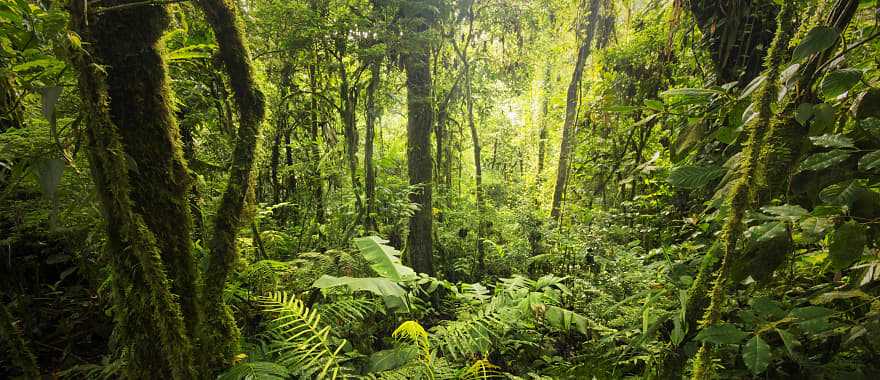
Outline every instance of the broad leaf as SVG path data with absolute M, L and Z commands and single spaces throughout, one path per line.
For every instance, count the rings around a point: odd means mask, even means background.
M 827 103 L 822 103 L 813 107 L 813 113 L 814 119 L 812 125 L 811 123 L 809 134 L 812 136 L 816 136 L 824 134 L 833 129 L 836 118 L 835 108 Z
M 801 103 L 798 107 L 795 116 L 796 121 L 803 126 L 806 126 L 808 121 L 813 117 L 814 113 L 813 104 L 807 103 Z
M 829 247 L 829 254 L 831 270 L 841 270 L 847 268 L 861 257 L 867 241 L 865 227 L 854 221 L 848 221 L 837 228 L 831 236 Z
M 871 170 L 875 168 L 880 167 L 880 149 L 872 152 L 868 153 L 861 157 L 858 164 L 859 170 L 866 171 Z
M 832 150 L 832 151 L 814 154 L 803 161 L 799 167 L 799 171 L 820 170 L 825 169 L 842 162 L 851 156 L 851 151 L 839 150 Z
M 754 335 L 743 347 L 742 356 L 746 365 L 753 374 L 757 375 L 765 371 L 770 363 L 770 348 L 768 344 L 761 339 L 759 335 Z
M 793 221 L 805 216 L 809 214 L 809 212 L 800 206 L 796 205 L 784 204 L 786 205 L 772 206 L 768 206 L 761 208 L 764 212 L 769 214 L 774 215 L 780 218 L 789 220 Z
M 416 274 L 413 269 L 402 264 L 399 256 L 399 252 L 392 247 L 384 244 L 388 242 L 375 236 L 354 239 L 356 245 L 366 260 L 370 262 L 370 266 L 374 270 L 381 276 L 397 282 L 416 278 Z
M 880 89 L 872 88 L 859 95 L 859 96 L 852 108 L 854 116 L 858 119 L 862 119 L 870 117 L 880 118 Z
M 591 324 L 587 318 L 579 314 L 572 311 L 555 306 L 549 305 L 547 308 L 544 315 L 549 325 L 563 331 L 576 331 L 582 334 L 588 334 L 589 330 L 588 329 Z
M 862 72 L 857 69 L 841 69 L 829 74 L 824 78 L 819 87 L 822 94 L 826 99 L 836 97 L 848 91 L 862 79 Z
M 723 324 L 712 325 L 699 331 L 695 339 L 701 341 L 717 344 L 738 344 L 750 334 L 744 332 L 732 324 L 723 323 Z
M 829 322 L 830 317 L 834 314 L 833 310 L 827 308 L 816 306 L 809 306 L 793 309 L 790 314 L 798 319 L 798 325 L 805 330 L 812 333 L 820 333 L 828 330 L 833 327 Z
M 795 360 L 799 356 L 797 352 L 801 346 L 801 342 L 791 333 L 786 330 L 777 328 L 776 330 L 782 339 L 787 351 L 788 351 L 790 357 L 795 358 Z
M 385 278 L 366 278 L 338 277 L 323 275 L 313 283 L 312 287 L 320 289 L 328 289 L 343 286 L 352 292 L 359 291 L 366 291 L 379 296 L 385 297 L 386 303 L 389 303 L 389 297 L 399 301 L 400 305 L 405 305 L 405 290 L 393 281 Z
M 792 54 L 792 61 L 799 61 L 811 55 L 825 50 L 834 45 L 838 37 L 838 32 L 834 28 L 826 26 L 817 26 L 808 32 L 799 45 L 794 50 Z
M 668 182 L 677 187 L 692 189 L 705 186 L 724 174 L 724 169 L 719 167 L 695 166 L 681 166 L 671 169 L 668 179 Z
M 841 134 L 825 134 L 823 135 L 814 137 L 810 137 L 810 139 L 814 145 L 822 147 L 831 148 L 855 148 L 854 143 L 852 139 Z
M 787 227 L 784 222 L 776 221 L 766 223 L 752 227 L 747 230 L 752 241 L 758 243 L 772 240 L 788 233 Z
M 417 358 L 419 352 L 415 346 L 404 346 L 375 352 L 369 356 L 367 368 L 369 373 L 373 373 L 395 369 L 407 364 Z

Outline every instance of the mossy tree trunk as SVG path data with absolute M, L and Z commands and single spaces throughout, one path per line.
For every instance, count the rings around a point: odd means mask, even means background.
M 238 108 L 239 124 L 229 177 L 214 223 L 213 236 L 209 242 L 210 254 L 205 280 L 202 303 L 206 313 L 205 327 L 201 350 L 206 366 L 210 368 L 222 367 L 230 362 L 237 349 L 239 333 L 231 312 L 222 297 L 227 278 L 237 258 L 236 236 L 244 221 L 247 199 L 253 192 L 255 152 L 260 129 L 265 113 L 264 97 L 256 83 L 248 49 L 246 45 L 236 6 L 228 0 L 199 0 L 198 2 L 211 26 L 218 44 L 220 57 L 228 74 L 234 100 Z
M 376 169 L 373 157 L 374 150 L 375 124 L 378 117 L 378 111 L 376 103 L 376 94 L 379 88 L 381 78 L 380 73 L 380 61 L 377 60 L 370 65 L 371 78 L 367 89 L 366 104 L 366 118 L 364 152 L 365 192 L 365 205 L 364 230 L 368 233 L 377 230 L 375 215 L 376 210 L 375 201 L 376 177 Z
M 165 6 L 133 7 L 107 12 L 96 18 L 86 14 L 82 2 L 70 2 L 72 27 L 93 50 L 87 53 L 73 49 L 71 59 L 79 73 L 79 85 L 89 117 L 86 130 L 91 168 L 108 227 L 108 259 L 113 275 L 114 313 L 120 342 L 128 353 L 127 378 L 195 378 L 191 339 L 199 321 L 196 300 L 196 271 L 190 248 L 190 225 L 186 196 L 189 180 L 179 145 L 177 126 L 171 111 L 168 82 L 160 39 L 169 21 L 169 15 Z M 105 6 L 133 4 L 129 1 L 112 1 Z

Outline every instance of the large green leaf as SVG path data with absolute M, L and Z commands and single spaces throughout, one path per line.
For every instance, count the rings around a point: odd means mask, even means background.
M 799 61 L 811 55 L 825 50 L 833 46 L 837 39 L 839 34 L 834 28 L 826 26 L 817 26 L 808 32 L 799 45 L 794 50 L 792 54 L 792 61 Z
M 871 170 L 875 168 L 880 167 L 880 149 L 872 152 L 868 153 L 861 157 L 858 164 L 859 170 L 866 171 Z
M 703 329 L 699 332 L 695 338 L 697 340 L 717 344 L 738 344 L 750 334 L 744 332 L 732 324 L 723 323 L 721 324 L 713 325 Z
M 743 347 L 742 356 L 746 365 L 751 371 L 755 375 L 762 373 L 766 370 L 770 362 L 770 346 L 758 335 L 754 335 Z
M 793 309 L 790 314 L 798 319 L 797 323 L 800 327 L 808 332 L 816 334 L 829 330 L 833 327 L 829 321 L 830 317 L 834 314 L 834 310 L 823 307 L 815 306 L 808 306 Z
M 787 351 L 788 351 L 790 357 L 797 359 L 799 356 L 797 352 L 801 346 L 801 342 L 791 333 L 783 329 L 777 328 L 776 330 L 782 339 Z
M 546 308 L 545 317 L 550 326 L 552 326 L 563 331 L 569 331 L 574 330 L 586 335 L 589 331 L 588 328 L 591 323 L 586 317 L 572 311 L 551 305 Z
M 671 170 L 668 178 L 668 182 L 677 187 L 692 189 L 702 187 L 710 183 L 724 174 L 724 169 L 720 167 L 700 166 L 691 166 L 689 165 L 676 167 Z
M 856 261 L 861 257 L 867 241 L 865 227 L 854 221 L 848 221 L 837 228 L 831 236 L 829 247 L 829 256 L 831 269 L 836 270 L 841 270 L 846 268 Z
M 841 69 L 828 74 L 823 80 L 820 85 L 820 90 L 825 98 L 834 98 L 848 91 L 862 79 L 862 72 L 857 69 Z
M 413 279 L 417 277 L 413 269 L 402 264 L 399 255 L 399 251 L 385 244 L 387 241 L 375 236 L 354 239 L 356 245 L 366 260 L 370 262 L 370 266 L 374 270 L 381 276 L 396 282 Z
M 779 221 L 772 221 L 764 224 L 751 227 L 748 229 L 748 233 L 751 240 L 756 243 L 768 241 L 775 239 L 782 236 L 786 235 L 788 231 L 786 223 Z
M 841 134 L 825 134 L 820 136 L 810 137 L 810 139 L 814 145 L 822 147 L 831 148 L 854 148 L 854 141 L 850 138 Z
M 418 349 L 414 346 L 404 346 L 386 350 L 378 351 L 369 356 L 367 369 L 369 373 L 373 373 L 395 369 L 409 363 L 417 357 L 419 353 Z
M 327 275 L 323 275 L 313 283 L 313 287 L 320 289 L 326 289 L 343 286 L 348 288 L 351 292 L 358 291 L 366 291 L 380 296 L 393 297 L 404 299 L 406 291 L 396 283 L 386 278 L 356 278 L 344 276 L 338 277 Z
M 872 88 L 859 95 L 852 108 L 854 114 L 857 119 L 862 119 L 870 117 L 880 118 L 880 89 Z
M 842 162 L 849 158 L 852 152 L 850 151 L 836 149 L 831 151 L 814 154 L 803 161 L 799 167 L 799 171 L 820 170 L 825 169 Z

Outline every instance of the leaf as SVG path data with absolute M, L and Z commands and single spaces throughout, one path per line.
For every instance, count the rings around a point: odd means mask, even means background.
M 867 241 L 865 227 L 854 221 L 848 221 L 837 228 L 831 236 L 829 247 L 829 257 L 831 261 L 830 265 L 832 270 L 838 271 L 847 268 L 861 257 Z
M 799 61 L 811 55 L 825 50 L 834 45 L 838 38 L 838 32 L 834 28 L 827 26 L 817 26 L 808 32 L 799 45 L 794 50 L 792 54 L 792 61 Z
M 828 74 L 822 81 L 819 87 L 820 91 L 825 98 L 834 98 L 843 94 L 849 90 L 862 79 L 862 72 L 857 69 L 841 69 Z
M 207 59 L 212 57 L 214 49 L 215 51 L 218 46 L 211 44 L 198 44 L 194 45 L 186 46 L 176 50 L 172 51 L 167 54 L 167 60 L 170 62 L 193 59 Z
M 870 88 L 870 89 L 860 94 L 854 104 L 852 109 L 855 117 L 858 119 L 862 119 L 870 117 L 880 118 L 880 89 L 876 88 Z
M 732 324 L 723 323 L 710 326 L 699 331 L 695 339 L 701 341 L 717 344 L 738 344 L 750 334 L 744 332 Z
M 761 208 L 764 212 L 787 220 L 794 221 L 809 214 L 809 212 L 800 206 L 796 205 L 784 204 L 786 205 L 772 206 L 768 206 Z
M 405 346 L 374 352 L 368 359 L 367 369 L 369 373 L 391 370 L 398 368 L 414 360 L 418 355 L 418 349 L 413 346 Z
M 789 354 L 789 356 L 795 359 L 800 356 L 796 353 L 801 346 L 801 342 L 792 334 L 786 330 L 778 328 L 775 329 L 780 336 Z
M 822 147 L 831 148 L 855 148 L 854 143 L 852 139 L 841 134 L 825 134 L 820 136 L 814 137 L 810 137 L 810 139 L 814 145 Z
M 840 183 L 834 184 L 827 187 L 820 191 L 819 196 L 820 200 L 828 205 L 837 206 L 851 206 L 856 200 L 861 192 L 866 190 L 856 181 L 846 181 Z M 816 216 L 822 216 L 816 214 L 816 210 L 814 210 L 813 215 Z M 829 209 L 827 211 L 835 211 Z
M 720 167 L 698 166 L 680 166 L 672 169 L 668 178 L 668 182 L 674 186 L 689 189 L 699 188 L 705 186 L 723 175 L 724 169 Z
M 783 318 L 786 314 L 786 313 L 779 304 L 779 303 L 766 296 L 757 298 L 752 302 L 751 306 L 754 311 L 766 321 L 772 321 Z
M 769 365 L 770 361 L 770 347 L 759 335 L 755 335 L 743 346 L 742 355 L 746 365 L 751 371 L 755 375 L 759 374 L 765 371 Z
M 820 170 L 825 169 L 842 162 L 849 158 L 851 154 L 851 151 L 839 150 L 838 149 L 827 152 L 814 154 L 803 161 L 800 166 L 798 171 Z
M 866 154 L 860 158 L 858 165 L 859 170 L 864 171 L 871 170 L 880 166 L 880 150 L 877 150 Z
M 835 108 L 827 103 L 822 103 L 813 107 L 813 112 L 814 120 L 810 128 L 809 135 L 814 136 L 823 134 L 833 129 L 836 118 Z
M 810 302 L 814 304 L 823 304 L 833 302 L 833 301 L 842 299 L 859 298 L 866 301 L 871 300 L 872 297 L 863 291 L 859 289 L 854 289 L 846 291 L 832 291 L 821 294 L 810 299 Z
M 579 314 L 569 310 L 561 308 L 557 306 L 548 305 L 544 315 L 549 325 L 563 331 L 569 331 L 574 330 L 583 334 L 588 334 L 589 330 L 588 329 L 591 324 L 587 318 Z
M 281 380 L 289 378 L 290 374 L 287 368 L 282 365 L 271 362 L 265 362 L 259 361 L 257 362 L 247 362 L 236 365 L 221 374 L 216 378 L 219 380 Z
M 744 89 L 742 93 L 739 98 L 741 100 L 748 98 L 766 81 L 766 75 L 759 75 L 752 80 Z
M 397 284 L 386 278 L 368 278 L 338 277 L 327 275 L 323 275 L 312 284 L 312 287 L 320 289 L 328 289 L 343 286 L 347 287 L 349 291 L 353 292 L 358 291 L 366 291 L 384 297 L 387 304 L 390 300 L 396 306 L 401 306 L 405 305 L 405 290 Z M 398 304 L 395 300 L 399 300 Z
M 50 199 L 54 199 L 65 168 L 65 164 L 63 160 L 55 158 L 42 160 L 34 167 L 41 190 L 46 197 Z
M 801 103 L 798 107 L 796 111 L 795 118 L 797 122 L 803 126 L 806 126 L 808 121 L 813 117 L 814 112 L 813 105 L 809 103 Z
M 812 333 L 820 333 L 833 327 L 829 324 L 829 318 L 833 315 L 834 311 L 827 308 L 816 306 L 808 306 L 793 309 L 790 314 L 798 319 L 798 325 L 805 330 Z
M 399 255 L 399 251 L 385 244 L 387 241 L 375 236 L 353 239 L 356 245 L 366 260 L 370 262 L 370 266 L 374 270 L 381 276 L 396 282 L 413 279 L 417 277 L 413 269 L 402 264 Z
M 774 221 L 749 228 L 748 231 L 750 237 L 753 242 L 763 242 L 772 240 L 778 237 L 783 236 L 788 233 L 787 227 L 784 222 Z

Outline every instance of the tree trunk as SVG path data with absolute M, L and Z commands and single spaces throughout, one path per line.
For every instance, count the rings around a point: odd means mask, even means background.
M 551 65 L 549 60 L 545 65 L 544 81 L 543 85 L 544 89 L 541 114 L 539 137 L 538 168 L 537 167 L 538 180 L 542 181 L 545 159 L 547 138 L 548 136 L 547 124 L 550 96 L 552 87 L 551 82 Z
M 378 114 L 376 106 L 375 98 L 380 82 L 380 62 L 378 60 L 370 65 L 371 77 L 369 85 L 367 89 L 366 108 L 366 118 L 364 156 L 365 188 L 366 205 L 364 223 L 364 230 L 368 233 L 377 231 L 377 227 L 375 217 L 375 201 L 376 169 L 373 161 L 373 157 L 375 130 L 375 124 Z
M 559 219 L 561 215 L 561 205 L 568 178 L 570 154 L 572 147 L 573 131 L 577 117 L 577 108 L 579 92 L 579 87 L 586 59 L 589 56 L 599 14 L 599 0 L 591 0 L 588 19 L 586 23 L 586 35 L 579 49 L 574 70 L 567 94 L 566 111 L 561 143 L 556 182 L 551 210 L 551 218 L 555 220 Z
M 426 41 L 431 15 L 427 14 L 430 7 L 426 4 L 404 4 L 404 14 L 414 29 L 403 34 L 411 39 L 409 49 L 403 56 L 404 67 L 406 72 L 407 102 L 407 156 L 409 183 L 416 188 L 410 195 L 409 200 L 419 206 L 410 220 L 407 247 L 410 263 L 417 272 L 434 276 L 432 226 L 432 164 L 430 140 L 433 114 L 432 101 L 432 85 L 428 45 Z M 424 1 L 414 1 L 411 3 L 420 3 Z
M 319 120 L 317 96 L 317 62 L 309 65 L 310 101 L 311 105 L 310 116 L 310 149 L 312 165 L 311 182 L 312 180 L 315 202 L 316 223 L 320 224 L 325 224 L 325 217 L 323 197 L 323 179 L 321 175 L 320 162 L 319 129 Z M 318 60 L 316 53 L 315 60 Z
M 179 135 L 171 108 L 167 74 L 160 40 L 170 18 L 166 6 L 136 7 L 88 18 L 82 2 L 72 2 L 70 7 L 72 27 L 94 51 L 75 53 L 70 57 L 79 74 L 79 85 L 89 117 L 86 130 L 91 170 L 107 224 L 108 234 L 107 252 L 111 269 L 115 316 L 120 346 L 129 353 L 125 373 L 128 378 L 164 378 L 187 379 L 195 377 L 191 339 L 199 321 L 195 287 L 197 274 L 190 250 L 190 222 L 186 196 L 190 182 L 179 144 Z M 131 4 L 133 1 L 113 1 L 107 6 Z
M 236 6 L 227 0 L 199 0 L 198 5 L 202 8 L 213 31 L 219 48 L 219 53 L 229 78 L 239 117 L 238 139 L 232 154 L 232 163 L 227 184 L 214 221 L 213 235 L 208 245 L 211 251 L 205 278 L 202 304 L 206 312 L 206 328 L 201 349 L 205 364 L 209 369 L 227 365 L 237 350 L 239 332 L 230 308 L 225 304 L 222 297 L 228 275 L 237 259 L 236 236 L 239 229 L 244 223 L 244 211 L 248 196 L 253 192 L 253 169 L 259 129 L 264 117 L 265 109 L 264 98 L 255 81 L 254 72 Z
M 356 124 L 358 92 L 357 85 L 351 86 L 347 70 L 343 59 L 346 53 L 346 40 L 342 38 L 337 41 L 337 53 L 339 56 L 339 66 L 340 84 L 339 93 L 341 105 L 340 110 L 341 117 L 343 122 L 346 152 L 352 189 L 355 199 L 355 213 L 359 219 L 363 211 L 362 201 L 360 193 L 361 186 L 358 177 L 358 161 L 357 154 L 359 138 Z M 360 224 L 360 220 L 355 220 L 353 225 Z

